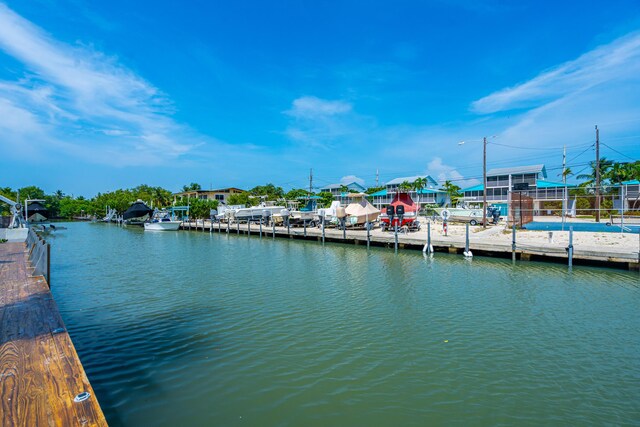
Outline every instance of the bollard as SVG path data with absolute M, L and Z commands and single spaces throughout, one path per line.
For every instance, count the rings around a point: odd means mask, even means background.
M 512 229 L 512 263 L 516 264 L 515 263 L 516 259 L 516 227 L 514 222 Z
M 569 231 L 569 244 L 567 249 L 568 253 L 568 266 L 570 270 L 572 268 L 573 258 L 573 250 L 574 252 L 573 243 L 573 228 L 574 227 L 570 226 Z
M 463 253 L 464 256 L 468 258 L 471 258 L 473 255 L 471 251 L 469 249 L 469 223 L 466 223 L 466 233 L 465 246 L 465 250 Z

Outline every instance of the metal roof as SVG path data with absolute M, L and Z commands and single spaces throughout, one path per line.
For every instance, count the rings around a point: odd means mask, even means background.
M 555 182 L 546 181 L 542 180 L 537 180 L 536 183 L 537 188 L 560 188 L 562 187 L 573 188 L 577 186 L 574 184 L 567 184 Z
M 353 186 L 357 186 L 359 188 L 363 190 L 365 189 L 363 186 L 356 182 L 350 182 L 352 183 L 345 184 L 339 183 L 331 184 L 321 187 L 320 190 L 340 189 L 343 185 L 347 187 Z
M 399 177 L 387 182 L 385 185 L 388 186 L 393 185 L 397 185 L 401 184 L 406 181 L 412 184 L 416 179 L 421 178 L 426 178 L 428 182 L 429 181 L 431 185 L 428 184 L 428 187 L 438 186 L 438 182 L 429 175 L 417 175 L 419 176 Z
M 461 192 L 478 191 L 482 191 L 484 188 L 483 184 L 479 184 L 474 186 L 460 190 Z
M 542 163 L 537 165 L 519 166 L 515 167 L 501 168 L 496 168 L 492 169 L 487 172 L 487 176 L 494 176 L 509 175 L 531 173 L 542 173 L 543 177 L 547 177 L 545 166 Z

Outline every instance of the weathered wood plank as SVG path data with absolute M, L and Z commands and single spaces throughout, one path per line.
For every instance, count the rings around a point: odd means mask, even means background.
M 0 425 L 5 426 L 53 426 L 84 425 L 107 426 L 94 392 L 89 382 L 45 280 L 41 277 L 30 277 L 24 244 L 0 244 Z M 74 402 L 74 396 L 83 391 L 91 392 L 91 397 L 83 402 Z

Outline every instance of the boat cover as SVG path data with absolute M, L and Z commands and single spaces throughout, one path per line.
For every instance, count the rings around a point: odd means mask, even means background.
M 374 217 L 373 219 L 377 218 L 377 215 L 381 212 L 379 210 L 369 203 L 367 199 L 363 198 L 361 200 L 351 203 L 346 207 L 345 211 L 347 215 L 352 216 L 360 217 L 365 215 Z
M 27 212 L 31 221 L 35 221 L 40 222 L 44 221 L 48 218 L 49 214 L 48 210 L 39 202 L 29 202 Z
M 418 206 L 413 200 L 408 193 L 396 193 L 395 197 L 391 204 L 392 206 L 404 205 L 405 213 L 414 212 L 418 211 Z
M 123 217 L 124 220 L 128 220 L 134 218 L 138 218 L 142 217 L 146 215 L 150 215 L 153 213 L 153 209 L 149 208 L 145 203 L 139 200 L 134 203 L 124 212 Z

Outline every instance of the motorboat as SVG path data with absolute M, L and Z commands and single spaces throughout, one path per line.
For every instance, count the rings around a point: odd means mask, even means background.
M 48 221 L 49 213 L 48 209 L 44 208 L 44 200 L 32 200 L 25 200 L 25 217 L 26 221 L 30 224 L 35 223 L 43 223 Z
M 150 221 L 144 223 L 144 227 L 145 231 L 174 231 L 178 230 L 182 222 L 171 218 L 168 212 L 164 211 L 156 211 Z
M 272 202 L 266 201 L 268 202 L 261 202 L 258 206 L 236 209 L 231 215 L 234 220 L 238 222 L 261 221 L 266 217 L 267 218 L 272 216 L 277 213 L 281 213 L 279 212 L 286 208 L 283 206 L 277 206 Z
M 483 218 L 483 212 L 482 208 L 454 207 L 456 208 L 438 208 L 434 209 L 436 213 L 440 216 L 441 220 L 448 221 L 469 222 L 472 226 L 482 222 Z
M 366 198 L 368 195 L 364 193 L 351 193 L 347 196 L 353 200 L 345 209 L 346 217 L 346 226 L 360 226 L 369 223 L 369 224 L 377 220 L 380 214 L 380 210 L 374 207 Z
M 126 224 L 142 224 L 151 218 L 154 211 L 141 200 L 139 199 L 131 205 L 123 214 L 123 219 Z
M 420 223 L 418 220 L 419 205 L 415 203 L 408 193 L 402 192 L 395 193 L 395 195 L 393 200 L 386 210 L 386 212 L 384 209 L 380 216 L 381 227 L 382 231 L 393 228 L 397 225 L 399 228 L 407 230 L 420 230 Z

